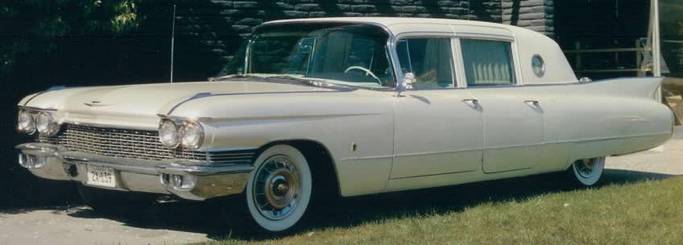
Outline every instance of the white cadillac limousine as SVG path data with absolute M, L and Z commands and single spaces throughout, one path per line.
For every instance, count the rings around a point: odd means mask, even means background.
M 557 44 L 546 36 L 523 28 L 483 22 L 418 18 L 325 18 L 274 21 L 259 26 L 220 75 L 208 81 L 52 89 L 27 96 L 18 103 L 18 132 L 36 136 L 34 141 L 18 145 L 19 163 L 40 178 L 81 182 L 81 195 L 93 206 L 101 209 L 103 193 L 126 195 L 142 192 L 170 195 L 192 200 L 202 200 L 237 195 L 255 227 L 274 233 L 290 231 L 309 215 L 308 209 L 328 193 L 345 197 L 565 171 L 568 182 L 586 186 L 595 185 L 601 177 L 606 156 L 636 152 L 658 146 L 672 136 L 673 114 L 660 100 L 660 78 L 618 79 L 593 82 L 577 78 Z

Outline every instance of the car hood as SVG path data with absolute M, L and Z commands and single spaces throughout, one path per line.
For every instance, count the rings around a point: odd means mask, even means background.
M 227 96 L 231 95 L 266 94 L 288 94 L 320 92 L 338 92 L 342 90 L 337 89 L 296 84 L 254 81 L 222 81 L 220 82 L 193 82 L 113 86 L 86 87 L 57 90 L 50 90 L 30 96 L 19 102 L 21 106 L 52 110 L 56 110 L 65 120 L 94 121 L 106 124 L 117 120 L 135 118 L 142 121 L 147 121 L 151 118 L 158 122 L 158 114 L 167 114 L 181 104 L 194 98 L 216 95 Z

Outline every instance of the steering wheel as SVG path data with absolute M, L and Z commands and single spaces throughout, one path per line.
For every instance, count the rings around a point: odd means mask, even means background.
M 380 79 L 370 70 L 366 68 L 359 66 L 351 66 L 346 69 L 345 69 L 344 73 L 348 73 L 350 71 L 355 69 L 359 70 L 364 71 L 366 76 L 370 76 L 376 80 L 379 85 L 382 85 L 382 83 Z

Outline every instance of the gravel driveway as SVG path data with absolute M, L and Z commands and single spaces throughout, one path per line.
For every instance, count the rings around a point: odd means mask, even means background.
M 156 221 L 158 214 L 150 214 L 134 217 L 127 215 L 109 215 L 97 213 L 85 206 L 76 206 L 74 207 L 52 207 L 22 210 L 0 211 L 0 245 L 9 244 L 48 244 L 59 245 L 88 244 L 180 244 L 195 243 L 209 240 L 210 232 L 193 230 L 189 226 L 166 225 L 169 223 Z M 173 215 L 166 210 L 165 215 Z M 177 219 L 177 216 L 170 219 Z
M 9 244 L 86 244 L 187 244 L 224 238 L 231 235 L 228 227 L 217 218 L 215 206 L 204 203 L 193 203 L 180 202 L 160 204 L 143 209 L 132 208 L 125 213 L 113 214 L 103 214 L 82 206 L 10 210 L 0 210 L 0 245 Z M 635 154 L 608 158 L 606 176 L 609 181 L 631 178 L 642 179 L 660 176 L 683 175 L 683 127 L 678 127 L 673 138 L 661 147 Z M 465 189 L 487 188 L 502 192 L 506 192 L 500 187 L 513 186 L 512 195 L 519 195 L 518 190 L 539 185 L 529 184 L 532 180 L 504 180 L 497 183 L 461 187 Z M 369 201 L 361 199 L 351 202 L 362 208 Z M 389 197 L 386 205 L 389 209 L 397 201 Z M 353 209 L 353 205 L 340 204 L 342 210 Z M 431 197 L 429 191 L 423 191 L 420 195 Z M 534 195 L 533 191 L 520 195 Z M 482 200 L 489 200 L 487 196 L 481 196 Z M 427 200 L 423 205 L 431 205 Z

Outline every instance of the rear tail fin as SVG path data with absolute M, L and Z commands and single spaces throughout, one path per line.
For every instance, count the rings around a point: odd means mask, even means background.
M 622 96 L 633 97 L 646 98 L 662 102 L 661 91 L 661 84 L 664 78 L 658 77 L 647 77 L 645 78 L 622 78 L 603 80 L 591 82 L 586 84 L 591 87 L 591 91 L 606 93 Z

